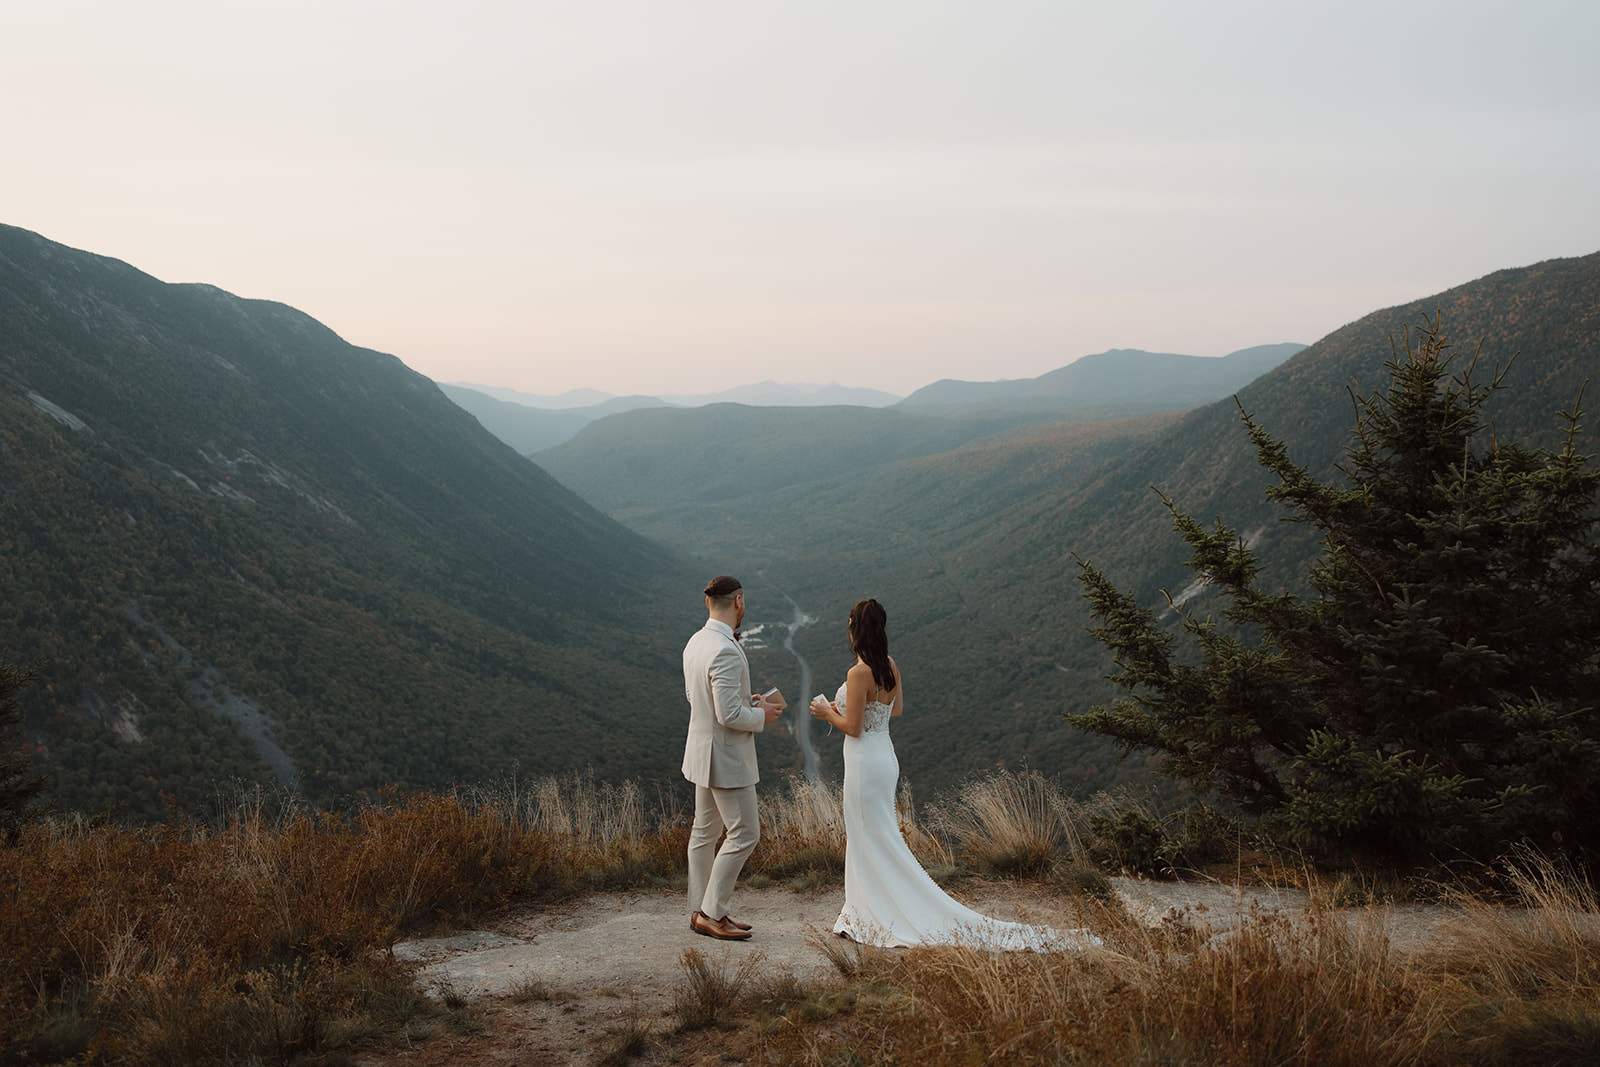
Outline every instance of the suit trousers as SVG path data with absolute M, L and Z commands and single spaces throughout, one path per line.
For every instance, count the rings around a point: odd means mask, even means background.
M 759 840 L 759 821 L 755 786 L 717 788 L 695 785 L 695 812 L 687 849 L 688 871 L 688 901 L 691 914 L 698 909 L 711 919 L 721 919 L 729 914 L 731 898 L 738 875 Z M 727 833 L 719 850 L 715 844 L 725 828 Z

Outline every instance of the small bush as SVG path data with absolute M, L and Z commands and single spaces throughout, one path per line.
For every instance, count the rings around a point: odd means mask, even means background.
M 730 970 L 725 959 L 713 960 L 697 949 L 691 948 L 683 952 L 680 962 L 684 977 L 674 996 L 673 1010 L 678 1020 L 680 1030 L 702 1029 L 730 1019 L 731 1010 L 765 959 L 763 953 L 757 952 L 742 955 L 736 965 Z
M 962 785 L 953 799 L 932 808 L 931 822 L 937 832 L 951 839 L 958 854 L 985 872 L 1007 875 L 1028 875 L 1046 872 L 1060 853 L 1072 854 L 1078 851 L 1075 830 L 1065 816 L 1067 805 L 1059 790 L 1036 771 L 1002 772 Z
M 1097 861 L 1115 869 L 1149 876 L 1170 873 L 1170 864 L 1166 858 L 1170 851 L 1168 840 L 1160 822 L 1136 809 L 1125 809 L 1114 816 L 1095 815 L 1089 824 L 1095 836 L 1088 853 Z
M 1103 904 L 1108 904 L 1115 900 L 1115 892 L 1105 874 L 1098 868 L 1083 862 L 1067 862 L 1058 864 L 1051 870 L 1051 882 L 1073 894 L 1083 896 Z

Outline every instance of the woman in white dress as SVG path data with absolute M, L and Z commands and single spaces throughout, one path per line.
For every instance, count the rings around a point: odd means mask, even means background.
M 960 944 L 989 949 L 1068 949 L 1099 943 L 1083 930 L 1061 930 L 1002 921 L 975 912 L 946 895 L 920 865 L 902 837 L 894 804 L 900 767 L 889 735 L 889 720 L 905 713 L 906 701 L 899 668 L 887 651 L 886 611 L 874 598 L 857 602 L 849 616 L 850 647 L 857 658 L 833 702 L 819 695 L 811 702 L 811 714 L 844 732 L 843 812 L 846 827 L 845 902 L 833 931 L 862 943 L 888 947 L 939 944 Z

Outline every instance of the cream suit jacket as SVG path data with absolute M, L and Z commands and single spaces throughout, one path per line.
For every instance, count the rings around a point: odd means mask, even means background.
M 685 692 L 691 710 L 682 773 L 692 783 L 717 789 L 756 785 L 758 777 L 754 735 L 765 727 L 764 709 L 752 706 L 748 662 L 730 627 L 720 621 L 708 619 L 704 627 L 690 638 L 683 652 Z

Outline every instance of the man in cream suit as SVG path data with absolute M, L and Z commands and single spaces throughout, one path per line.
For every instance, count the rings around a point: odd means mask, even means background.
M 737 629 L 746 614 L 742 585 L 731 576 L 718 576 L 705 587 L 708 622 L 690 638 L 683 652 L 685 689 L 691 712 L 682 774 L 695 785 L 695 813 L 687 851 L 690 927 L 697 933 L 726 940 L 749 939 L 751 927 L 730 918 L 730 900 L 738 874 L 760 838 L 755 786 L 758 780 L 754 736 L 777 719 L 786 705 L 779 693 L 752 698 L 748 661 L 738 642 Z M 720 850 L 715 845 L 725 828 L 727 833 Z

